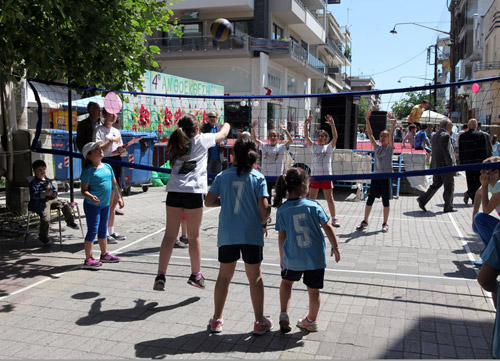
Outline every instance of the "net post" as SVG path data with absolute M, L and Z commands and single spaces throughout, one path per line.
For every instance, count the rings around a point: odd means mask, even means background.
M 69 177 L 70 189 L 69 187 L 70 193 L 70 202 L 74 202 L 74 194 L 73 185 L 74 181 L 73 176 L 73 148 L 72 125 L 72 98 L 71 89 L 69 86 L 69 80 L 68 83 L 68 125 L 69 147 L 69 173 L 70 171 Z

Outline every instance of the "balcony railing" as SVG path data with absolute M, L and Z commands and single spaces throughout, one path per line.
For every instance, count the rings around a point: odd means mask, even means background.
M 309 53 L 308 56 L 308 64 L 324 74 L 326 69 L 326 65 L 320 60 L 313 55 Z
M 339 57 L 344 58 L 344 53 L 339 46 L 334 43 L 331 39 L 327 39 L 327 43 L 338 56 L 339 54 Z
M 246 36 L 232 35 L 225 41 L 221 42 L 217 41 L 211 36 L 200 36 L 176 38 L 151 38 L 149 42 L 161 42 L 161 46 L 168 52 L 198 51 L 200 50 L 205 51 L 227 49 L 246 49 L 248 46 Z
M 291 53 L 292 57 L 299 61 L 304 62 L 308 59 L 308 52 L 302 47 L 296 43 L 294 42 L 292 42 L 292 49 Z
M 474 71 L 489 70 L 493 70 L 500 69 L 500 61 L 495 61 L 497 62 L 491 62 L 475 63 L 474 66 Z

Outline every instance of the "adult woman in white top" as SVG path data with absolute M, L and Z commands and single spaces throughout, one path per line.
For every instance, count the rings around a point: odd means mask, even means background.
M 218 133 L 207 133 L 199 134 L 199 123 L 194 114 L 185 114 L 178 122 L 178 128 L 171 135 L 166 149 L 172 169 L 170 178 L 166 188 L 167 192 L 166 209 L 167 218 L 166 223 L 166 228 L 160 250 L 158 273 L 154 283 L 153 290 L 164 291 L 166 279 L 166 272 L 175 242 L 178 234 L 183 212 L 185 213 L 189 243 L 189 252 L 191 264 L 191 274 L 188 280 L 188 284 L 201 288 L 205 288 L 205 282 L 201 270 L 201 253 L 200 232 L 203 213 L 204 196 L 207 192 L 207 165 L 208 149 L 226 138 L 230 129 L 230 125 L 225 123 Z
M 93 135 L 93 141 L 98 143 L 103 151 L 105 158 L 120 161 L 122 160 L 120 154 L 126 151 L 123 145 L 120 131 L 112 126 L 117 120 L 117 115 L 108 112 L 103 108 L 102 112 L 103 116 L 103 124 L 96 128 Z M 114 229 L 115 209 L 118 203 L 118 198 L 114 192 L 112 192 L 110 203 L 110 212 L 108 222 L 108 228 L 107 243 L 117 243 L 117 240 L 124 240 L 125 236 L 118 234 Z M 118 185 L 123 188 L 122 166 L 111 165 Z

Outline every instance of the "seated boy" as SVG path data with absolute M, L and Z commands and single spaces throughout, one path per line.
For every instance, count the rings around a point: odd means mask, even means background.
M 40 228 L 39 237 L 40 241 L 46 244 L 50 243 L 48 236 L 50 217 L 50 210 L 60 207 L 61 208 L 67 224 L 71 229 L 79 229 L 77 225 L 75 224 L 73 215 L 67 202 L 57 198 L 57 192 L 50 179 L 46 177 L 46 163 L 42 160 L 37 160 L 31 165 L 36 176 L 29 182 L 30 194 L 30 200 L 28 206 L 28 210 L 36 213 L 40 216 Z

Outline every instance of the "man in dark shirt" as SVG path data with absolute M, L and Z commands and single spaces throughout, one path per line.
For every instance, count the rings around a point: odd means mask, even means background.
M 77 128 L 76 145 L 77 149 L 81 152 L 84 146 L 88 143 L 93 141 L 93 133 L 96 128 L 101 124 L 100 119 L 100 112 L 101 112 L 99 104 L 92 102 L 88 102 L 87 108 L 89 115 L 87 118 L 79 122 Z
M 488 135 L 477 130 L 477 126 L 478 124 L 476 119 L 470 119 L 468 123 L 468 130 L 459 136 L 459 160 L 461 164 L 465 164 L 482 163 L 484 160 L 492 155 L 491 148 L 491 142 Z M 466 171 L 467 190 L 464 194 L 464 203 L 467 204 L 469 199 L 474 200 L 475 194 L 481 185 L 480 180 L 480 171 Z
M 207 173 L 212 174 L 217 174 L 221 172 L 222 168 L 223 152 L 225 144 L 224 142 L 220 142 L 213 147 L 209 148 L 208 152 Z M 220 130 L 220 126 L 217 122 L 217 114 L 214 110 L 208 113 L 208 123 L 203 124 L 201 128 L 201 133 L 216 133 Z

